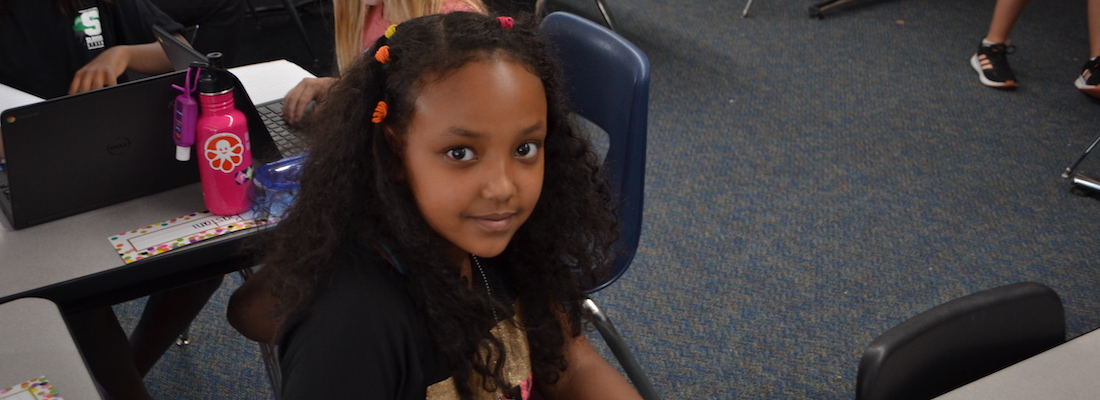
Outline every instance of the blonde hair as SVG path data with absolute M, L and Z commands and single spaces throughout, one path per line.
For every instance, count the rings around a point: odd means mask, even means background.
M 335 49 L 338 69 L 341 74 L 355 62 L 364 47 L 363 38 L 363 32 L 366 26 L 366 18 L 371 6 L 364 5 L 362 0 L 334 0 L 333 4 L 335 39 Z M 444 0 L 379 0 L 385 5 L 383 18 L 391 23 L 398 24 L 411 19 L 427 15 L 441 13 Z M 487 14 L 487 10 L 481 0 L 457 0 L 477 12 L 483 14 Z

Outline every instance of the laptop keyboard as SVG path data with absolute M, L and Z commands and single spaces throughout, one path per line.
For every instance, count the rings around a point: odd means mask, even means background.
M 282 116 L 282 100 L 264 104 L 256 107 L 261 118 L 270 133 L 280 152 L 284 157 L 288 157 L 299 154 L 304 152 L 304 143 L 290 128 Z

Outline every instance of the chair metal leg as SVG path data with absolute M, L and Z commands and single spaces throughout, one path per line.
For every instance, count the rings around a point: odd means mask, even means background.
M 811 18 L 824 19 L 824 12 L 829 9 L 849 3 L 850 3 L 856 0 L 828 0 L 815 4 L 809 8 L 809 17 Z
M 259 342 L 261 357 L 276 399 L 280 398 L 279 391 L 281 388 L 281 373 L 279 369 L 278 357 L 275 344 Z M 249 280 L 255 273 L 255 267 L 249 267 L 237 271 L 243 280 Z
M 1061 176 L 1062 178 L 1067 179 L 1071 178 L 1073 174 L 1076 169 L 1081 163 L 1093 150 L 1100 142 L 1100 137 L 1097 137 L 1087 149 L 1076 160 L 1076 161 L 1064 170 Z
M 276 399 L 280 398 L 279 392 L 281 388 L 281 374 L 279 367 L 278 358 L 275 345 L 268 343 L 260 343 L 261 356 L 265 365 L 265 368 Z
M 745 6 L 741 15 L 742 17 L 743 18 L 747 17 L 750 8 L 753 1 L 754 0 L 748 0 Z
M 319 60 L 313 47 L 308 37 L 307 31 L 306 31 L 294 4 L 292 0 L 283 0 L 284 6 L 298 29 L 302 39 L 306 46 L 314 63 L 317 63 Z
M 175 344 L 180 347 L 182 347 L 190 344 L 190 336 L 189 332 L 190 328 L 189 325 L 177 338 Z
M 589 315 L 610 349 L 643 399 L 648 400 L 659 400 L 660 398 L 648 377 L 644 372 L 634 356 L 630 351 L 621 335 L 604 312 L 589 298 L 582 302 L 583 311 Z
M 1087 175 L 1080 173 L 1078 173 L 1073 176 L 1073 181 L 1074 185 L 1085 188 L 1095 191 L 1100 191 L 1100 179 Z
M 609 9 L 603 0 L 596 0 L 596 3 L 599 10 L 609 29 L 613 31 L 617 31 L 616 30 L 613 24 Z
M 262 28 L 261 22 L 257 11 L 252 0 L 246 0 L 249 11 L 253 19 L 256 28 L 258 29 Z

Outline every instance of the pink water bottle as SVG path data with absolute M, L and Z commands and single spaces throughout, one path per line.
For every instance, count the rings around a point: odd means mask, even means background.
M 198 89 L 199 93 L 200 115 L 196 125 L 196 138 L 195 143 L 205 204 L 209 211 L 218 215 L 235 215 L 248 210 L 253 203 L 252 161 L 247 123 L 244 114 L 234 106 L 234 81 L 226 70 L 221 67 L 221 53 L 212 53 L 208 55 L 210 66 L 203 68 Z

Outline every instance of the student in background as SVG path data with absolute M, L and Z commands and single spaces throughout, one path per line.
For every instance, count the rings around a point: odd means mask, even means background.
M 970 59 L 971 66 L 978 73 L 980 82 L 987 86 L 1002 89 L 1015 89 L 1018 84 L 1016 77 L 1008 62 L 1007 56 L 1014 53 L 1016 47 L 1009 43 L 1009 35 L 1020 15 L 1030 0 L 998 0 L 995 6 L 991 23 L 987 35 L 983 38 L 978 50 Z M 1074 85 L 1083 92 L 1095 97 L 1100 98 L 1100 61 L 1100 0 L 1088 0 L 1087 5 L 1089 48 L 1089 58 L 1082 68 L 1082 74 L 1075 80 Z
M 593 349 L 582 332 L 582 283 L 614 265 L 613 244 L 617 236 L 615 201 L 592 147 L 569 117 L 557 65 L 536 33 L 536 22 L 471 13 L 450 13 L 416 18 L 397 26 L 349 68 L 328 94 L 331 102 L 308 116 L 303 127 L 312 141 L 294 204 L 259 248 L 263 268 L 232 296 L 228 318 L 246 336 L 279 343 L 282 399 L 333 398 L 347 394 L 373 399 L 528 399 L 534 390 L 549 399 L 639 399 L 631 385 Z
M 421 16 L 457 11 L 474 12 L 485 14 L 487 10 L 480 0 L 334 0 L 333 5 L 335 33 L 335 48 L 338 70 L 341 73 L 357 60 L 362 51 L 371 46 L 378 37 L 382 36 L 388 26 Z M 295 124 L 300 121 L 311 102 L 324 100 L 325 94 L 335 81 L 335 77 L 320 77 L 318 78 L 306 78 L 288 93 L 284 100 L 284 117 L 288 123 Z
M 126 80 L 126 70 L 152 75 L 172 71 L 172 66 L 151 31 L 154 23 L 178 34 L 183 28 L 146 0 L 0 0 L 0 82 L 46 99 L 112 86 Z M 141 379 L 193 319 L 220 284 L 222 277 L 156 294 L 149 297 L 141 320 L 128 339 L 109 305 L 87 311 L 65 316 L 97 382 L 109 397 L 116 399 L 150 399 Z
M 124 73 L 128 70 L 150 75 L 172 71 L 172 66 L 152 34 L 151 26 L 156 23 L 175 33 L 181 32 L 183 27 L 145 0 L 0 0 L 0 82 L 43 98 L 51 98 L 110 86 L 125 80 Z
M 0 0 L 0 83 L 46 99 L 90 90 L 117 84 L 127 70 L 150 74 L 171 71 L 169 60 L 157 44 L 150 28 L 151 24 L 158 23 L 177 33 L 183 28 L 146 1 L 16 0 Z M 0 140 L 0 159 L 5 158 Z

